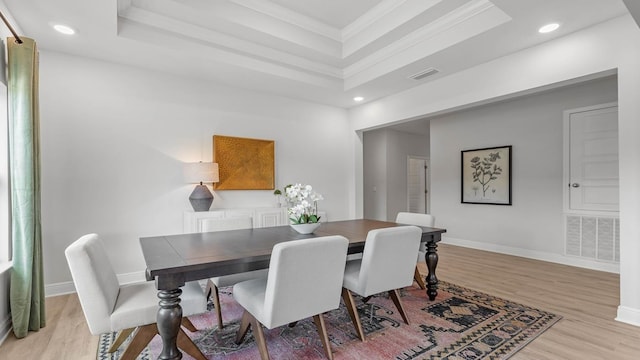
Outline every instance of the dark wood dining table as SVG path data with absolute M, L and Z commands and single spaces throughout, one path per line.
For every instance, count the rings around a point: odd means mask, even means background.
M 333 235 L 342 235 L 349 240 L 348 254 L 363 252 L 367 235 L 370 230 L 404 225 L 392 222 L 361 219 L 323 223 L 313 234 L 303 235 L 298 233 L 289 226 L 270 227 L 228 231 L 171 235 L 139 238 L 143 254 L 147 266 L 146 273 L 147 280 L 154 280 L 158 290 L 159 306 L 157 317 L 158 330 L 164 346 L 158 359 L 169 360 L 182 359 L 182 354 L 175 345 L 182 317 L 182 309 L 180 305 L 181 286 L 190 281 L 260 269 L 268 268 L 272 249 L 275 244 L 294 240 Z M 446 229 L 422 227 L 422 242 L 426 242 L 427 252 L 425 258 L 428 270 L 427 281 L 427 295 L 432 301 L 437 295 L 437 284 L 436 269 L 438 260 L 437 245 Z

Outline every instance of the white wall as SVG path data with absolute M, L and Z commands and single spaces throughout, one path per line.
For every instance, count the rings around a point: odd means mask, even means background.
M 363 175 L 364 199 L 363 203 L 364 213 L 364 218 L 380 220 L 386 220 L 387 198 L 387 143 L 388 130 L 375 130 L 363 133 Z
M 82 234 L 95 232 L 101 235 L 108 249 L 110 258 L 118 274 L 141 274 L 145 267 L 138 241 L 139 237 L 178 233 L 182 232 L 183 211 L 191 209 L 187 198 L 195 185 L 183 184 L 182 163 L 212 159 L 212 138 L 214 134 L 276 140 L 276 181 L 278 188 L 293 182 L 309 183 L 326 198 L 318 205 L 333 220 L 349 218 L 354 196 L 349 190 L 354 180 L 352 161 L 353 145 L 345 110 L 241 90 L 134 68 L 46 51 L 41 51 L 41 78 L 42 212 L 45 276 L 48 293 L 65 291 L 71 278 L 62 251 Z M 213 208 L 272 206 L 275 200 L 271 191 L 216 191 Z
M 429 136 L 386 129 L 366 131 L 363 135 L 364 168 L 364 218 L 383 220 L 394 220 L 398 212 L 407 210 L 407 157 L 411 155 L 415 156 L 428 157 L 429 153 Z
M 564 257 L 563 188 L 563 110 L 617 101 L 617 82 L 615 76 L 604 79 L 554 90 L 540 94 L 481 107 L 431 119 L 431 165 L 432 213 L 438 218 L 438 225 L 447 229 L 446 237 L 459 243 L 472 242 L 474 247 L 494 249 L 509 249 L 519 255 L 554 260 Z M 460 198 L 460 150 L 512 145 L 512 206 L 462 204 Z
M 395 220 L 396 216 L 399 211 L 408 211 L 408 196 L 407 159 L 410 155 L 415 156 L 428 157 L 430 144 L 428 135 L 420 135 L 397 131 L 388 130 L 387 173 L 388 179 L 386 220 Z
M 537 91 L 542 88 L 555 87 L 617 70 L 618 76 L 620 171 L 620 192 L 623 196 L 620 207 L 621 235 L 620 283 L 621 293 L 617 319 L 640 326 L 640 287 L 636 286 L 640 274 L 640 224 L 637 220 L 640 216 L 640 125 L 640 48 L 640 29 L 630 16 L 623 16 L 571 34 L 427 83 L 395 95 L 349 110 L 353 131 L 361 131 L 427 115 L 435 115 L 455 110 Z M 356 193 L 362 193 L 362 184 L 357 184 Z

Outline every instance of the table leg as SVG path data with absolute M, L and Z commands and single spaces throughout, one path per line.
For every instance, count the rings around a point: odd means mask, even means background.
M 182 309 L 180 305 L 182 289 L 174 289 L 172 290 L 162 290 L 158 291 L 159 307 L 157 314 L 157 324 L 158 332 L 162 338 L 163 348 L 161 353 L 158 359 L 165 360 L 177 360 L 182 359 L 182 353 L 178 350 L 176 342 L 182 317 Z
M 428 270 L 428 274 L 426 280 L 427 284 L 427 288 L 426 292 L 430 300 L 435 300 L 437 294 L 437 290 L 438 280 L 436 276 L 436 269 L 438 261 L 437 246 L 436 241 L 428 241 L 427 244 L 427 251 L 425 255 L 425 261 L 427 265 Z

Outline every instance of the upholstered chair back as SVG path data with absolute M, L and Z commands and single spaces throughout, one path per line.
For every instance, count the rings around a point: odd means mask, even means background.
M 97 234 L 88 234 L 80 238 L 66 248 L 65 254 L 82 308 L 90 330 L 93 335 L 98 335 L 105 332 L 111 331 L 110 316 L 114 308 L 119 292 L 119 284 L 115 273 L 107 257 L 105 249 Z
M 335 309 L 339 306 L 342 283 L 344 273 L 348 244 L 348 240 L 341 236 L 328 236 L 317 238 L 305 239 L 276 244 L 272 252 L 265 294 L 264 318 L 259 320 L 269 329 Z
M 420 226 L 429 227 L 435 227 L 435 216 L 428 214 L 417 213 L 403 212 L 398 212 L 395 223 Z
M 368 233 L 363 254 L 356 292 L 365 297 L 385 291 L 410 286 L 413 281 L 414 270 L 422 233 L 421 229 L 415 226 L 401 226 L 397 227 L 372 230 Z
M 417 213 L 403 212 L 399 212 L 396 219 L 395 223 L 428 227 L 435 227 L 435 216 L 428 214 Z M 418 261 L 424 261 L 424 254 L 426 251 L 426 243 L 421 243 L 418 257 Z

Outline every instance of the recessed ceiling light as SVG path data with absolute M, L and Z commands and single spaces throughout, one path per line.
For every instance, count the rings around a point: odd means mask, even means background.
M 364 98 L 360 96 L 357 96 L 353 98 L 354 101 L 359 102 L 364 100 Z
M 551 23 L 540 27 L 538 31 L 541 33 L 547 33 L 552 32 L 558 29 L 560 25 L 557 23 Z
M 57 24 L 53 26 L 54 29 L 59 32 L 66 35 L 71 35 L 75 34 L 75 30 L 67 25 Z

